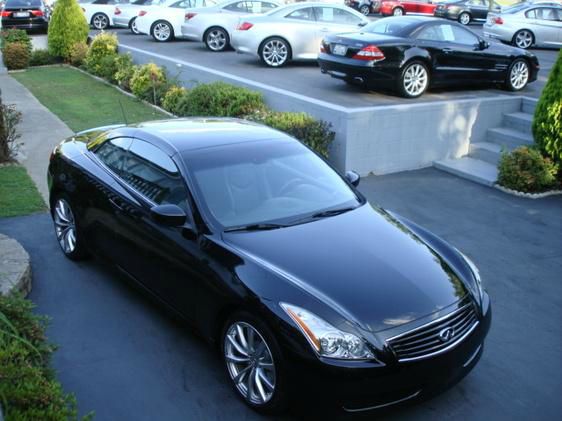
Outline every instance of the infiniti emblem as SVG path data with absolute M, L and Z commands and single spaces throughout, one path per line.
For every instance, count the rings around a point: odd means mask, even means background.
M 453 338 L 455 333 L 453 328 L 452 327 L 449 327 L 445 328 L 439 332 L 439 339 L 443 342 L 447 342 Z

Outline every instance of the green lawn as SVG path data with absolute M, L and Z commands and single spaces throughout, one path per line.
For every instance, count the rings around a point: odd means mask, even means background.
M 62 67 L 51 67 L 33 68 L 21 73 L 13 73 L 12 76 L 29 89 L 36 98 L 45 106 L 54 113 L 74 131 L 78 131 L 99 126 L 125 122 L 121 105 L 124 111 L 127 122 L 131 123 L 166 118 L 167 116 L 133 98 L 126 96 L 115 89 L 88 76 L 74 69 L 60 66 Z
M 40 211 L 45 210 L 46 206 L 35 185 L 27 173 L 24 167 L 14 164 L 0 166 L 0 217 L 24 215 Z

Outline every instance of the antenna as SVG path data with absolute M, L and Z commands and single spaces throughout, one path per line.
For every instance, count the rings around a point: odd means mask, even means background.
M 127 120 L 124 108 L 120 99 L 118 100 L 122 113 L 123 119 L 126 125 L 128 125 L 128 121 Z

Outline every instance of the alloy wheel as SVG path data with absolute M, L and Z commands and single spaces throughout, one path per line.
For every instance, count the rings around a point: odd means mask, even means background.
M 272 67 L 278 67 L 283 65 L 287 61 L 289 54 L 288 47 L 283 41 L 276 39 L 268 41 L 263 47 L 262 52 L 262 58 L 266 64 Z
M 213 51 L 221 51 L 225 49 L 227 45 L 227 36 L 223 30 L 217 28 L 209 31 L 206 37 L 206 43 L 209 49 Z
M 169 40 L 171 36 L 172 31 L 170 26 L 167 23 L 161 22 L 155 25 L 153 29 L 153 35 L 156 40 L 161 42 L 165 42 Z
M 470 23 L 471 19 L 471 18 L 469 14 L 465 12 L 463 12 L 459 17 L 459 22 L 464 25 L 468 25 Z
M 66 254 L 70 254 L 74 252 L 76 248 L 76 229 L 75 218 L 69 204 L 66 200 L 61 198 L 56 201 L 54 209 L 54 216 L 55 232 L 60 245 L 62 249 Z
M 511 85 L 515 90 L 519 90 L 525 87 L 528 81 L 529 75 L 529 68 L 526 62 L 519 60 L 512 65 L 511 70 L 509 76 Z
M 224 356 L 229 374 L 240 394 L 250 403 L 256 405 L 264 405 L 270 401 L 275 391 L 276 383 L 276 370 L 272 354 L 268 345 L 262 335 L 249 323 L 237 321 L 227 329 L 224 344 Z
M 525 30 L 521 30 L 516 34 L 515 39 L 515 43 L 517 47 L 525 49 L 529 48 L 532 45 L 533 41 L 533 36 L 530 31 Z
M 398 7 L 393 10 L 393 16 L 400 16 L 404 15 L 404 13 L 403 9 Z
M 102 30 L 107 28 L 109 23 L 108 20 L 107 16 L 103 14 L 96 14 L 92 19 L 92 23 L 95 29 Z
M 136 35 L 139 34 L 137 27 L 136 18 L 134 18 L 131 23 L 131 24 L 130 28 L 132 33 Z
M 360 11 L 362 14 L 366 16 L 370 14 L 370 7 L 367 5 L 363 5 L 362 7 L 361 5 Z
M 425 90 L 427 86 L 428 82 L 428 74 L 426 69 L 423 65 L 418 63 L 414 63 L 409 66 L 404 73 L 403 79 L 403 83 L 404 91 L 411 97 L 415 97 L 421 95 Z

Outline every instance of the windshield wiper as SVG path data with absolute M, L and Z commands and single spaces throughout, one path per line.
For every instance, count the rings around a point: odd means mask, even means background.
M 323 211 L 316 213 L 311 216 L 313 218 L 321 218 L 334 216 L 353 210 L 357 208 L 357 206 L 352 206 L 354 207 L 348 207 Z
M 224 232 L 250 231 L 271 230 L 286 227 L 288 225 L 269 223 L 259 223 L 257 224 L 252 224 L 233 227 L 225 229 Z

